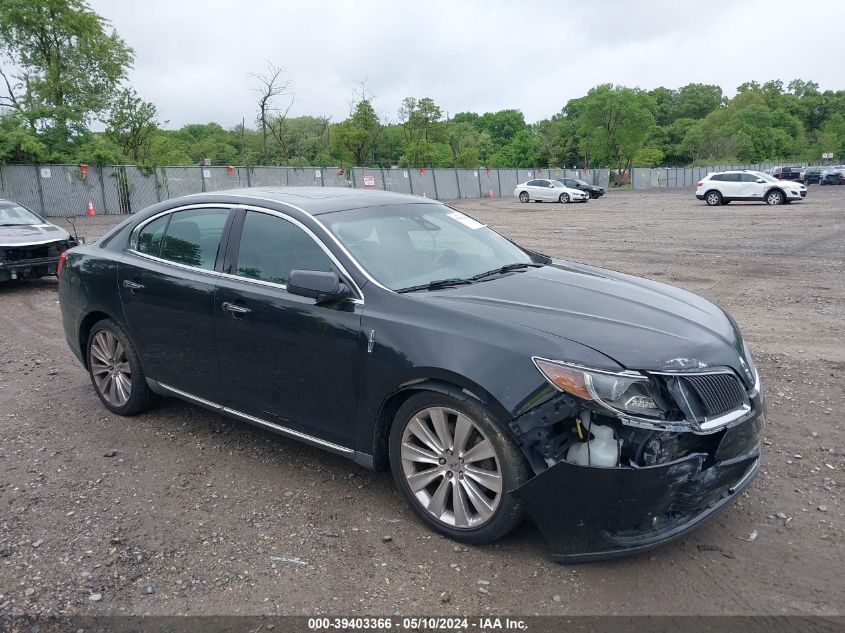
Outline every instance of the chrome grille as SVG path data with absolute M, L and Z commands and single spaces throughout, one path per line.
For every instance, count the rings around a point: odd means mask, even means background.
M 717 416 L 735 410 L 744 404 L 746 400 L 746 395 L 742 384 L 738 377 L 732 373 L 723 373 L 701 374 L 688 375 L 683 378 L 699 397 L 704 406 L 707 417 Z

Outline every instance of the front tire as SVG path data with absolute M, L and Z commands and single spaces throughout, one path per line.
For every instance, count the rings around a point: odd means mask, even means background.
M 708 206 L 719 206 L 722 202 L 722 196 L 718 191 L 712 190 L 705 194 L 705 201 Z
M 103 404 L 113 413 L 124 416 L 136 415 L 147 410 L 154 404 L 155 395 L 148 387 L 138 354 L 128 337 L 116 322 L 110 319 L 105 319 L 96 323 L 89 334 L 86 348 L 87 362 L 91 381 L 98 396 Z
M 518 198 L 521 203 L 525 203 L 529 202 L 529 194 L 524 191 L 519 194 Z
M 501 537 L 519 524 L 523 516 L 521 505 L 509 492 L 519 487 L 530 477 L 529 468 L 520 450 L 483 404 L 463 394 L 453 396 L 436 392 L 424 391 L 411 396 L 398 411 L 391 428 L 389 444 L 390 464 L 396 486 L 417 516 L 434 530 L 454 540 L 474 544 L 489 543 Z
M 568 203 L 570 202 L 570 198 L 568 194 L 566 193 L 562 193 L 559 197 L 559 202 L 562 203 Z
M 781 191 L 777 190 L 772 190 L 767 193 L 765 198 L 765 202 L 769 205 L 779 205 L 784 203 L 785 197 Z

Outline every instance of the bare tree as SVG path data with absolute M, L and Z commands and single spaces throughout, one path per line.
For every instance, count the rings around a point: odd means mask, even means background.
M 292 93 L 282 93 L 289 94 L 290 100 L 285 108 L 273 108 L 268 112 L 267 127 L 282 151 L 283 158 L 286 162 L 289 156 L 288 149 L 288 139 L 284 134 L 286 118 L 295 101 L 295 95 Z M 264 140 L 265 144 L 264 149 L 266 157 L 266 136 Z
M 267 69 L 266 74 L 248 73 L 259 84 L 253 89 L 258 95 L 258 102 L 259 110 L 258 121 L 262 131 L 262 147 L 263 159 L 266 164 L 269 158 L 267 142 L 269 133 L 275 134 L 272 129 L 271 118 L 272 114 L 279 111 L 275 106 L 275 101 L 280 97 L 290 97 L 290 102 L 284 112 L 285 117 L 293 104 L 295 96 L 291 89 L 293 85 L 293 81 L 284 78 L 285 70 L 275 65 L 266 59 Z

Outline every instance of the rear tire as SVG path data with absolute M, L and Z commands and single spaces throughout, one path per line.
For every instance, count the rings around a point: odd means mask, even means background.
M 559 197 L 559 202 L 562 203 L 568 203 L 570 202 L 570 198 L 568 194 L 566 193 L 562 193 Z
M 521 191 L 518 197 L 521 203 L 525 203 L 529 202 L 529 195 L 527 192 L 523 191 L 522 193 Z
M 706 193 L 704 198 L 707 205 L 710 206 L 718 206 L 722 204 L 722 196 L 719 192 L 715 190 L 711 190 Z
M 452 395 L 429 391 L 422 391 L 411 396 L 397 412 L 390 431 L 389 452 L 391 469 L 397 489 L 420 519 L 435 531 L 460 542 L 475 544 L 489 543 L 503 536 L 521 522 L 523 513 L 520 502 L 510 493 L 531 478 L 530 469 L 520 449 L 482 403 L 460 392 Z
M 86 347 L 86 357 L 90 378 L 96 392 L 102 403 L 113 413 L 123 416 L 133 416 L 148 410 L 155 402 L 156 396 L 148 387 L 139 356 L 132 343 L 119 325 L 111 319 L 105 319 L 96 323 L 90 331 Z

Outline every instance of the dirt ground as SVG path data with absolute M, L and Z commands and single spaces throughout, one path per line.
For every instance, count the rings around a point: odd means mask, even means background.
M 455 205 L 526 246 L 549 254 L 653 278 L 697 292 L 729 310 L 741 326 L 758 365 L 768 397 L 765 460 L 761 474 L 736 504 L 687 537 L 647 554 L 612 562 L 567 566 L 551 563 L 539 532 L 528 522 L 495 546 L 464 548 L 433 534 L 412 515 L 393 488 L 389 474 L 369 472 L 343 459 L 171 399 L 137 418 L 122 419 L 107 413 L 63 340 L 54 278 L 0 286 L 0 614 L 534 614 L 845 614 L 843 528 L 845 348 L 845 187 L 812 187 L 806 202 L 780 207 L 743 203 L 709 209 L 687 190 L 613 193 L 584 205 L 522 204 L 512 200 L 461 201 Z M 79 218 L 80 233 L 95 238 L 121 217 Z

